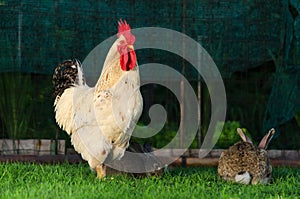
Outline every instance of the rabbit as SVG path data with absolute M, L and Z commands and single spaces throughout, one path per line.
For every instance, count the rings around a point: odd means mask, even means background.
M 238 133 L 242 139 L 242 141 L 236 143 L 221 153 L 218 163 L 218 173 L 220 177 L 227 181 L 232 181 L 237 183 L 246 184 L 267 184 L 271 177 L 272 170 L 266 149 L 275 132 L 274 128 L 270 129 L 268 133 L 264 136 L 258 146 L 258 147 L 254 146 L 250 138 L 246 136 L 240 128 L 236 128 Z

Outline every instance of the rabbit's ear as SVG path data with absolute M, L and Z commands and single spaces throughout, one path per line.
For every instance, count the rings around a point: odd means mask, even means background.
M 244 142 L 247 142 L 252 144 L 252 142 L 250 138 L 245 135 L 241 128 L 237 128 L 237 131 L 240 136 Z
M 268 133 L 264 136 L 258 146 L 258 148 L 265 149 L 266 149 L 270 141 L 275 133 L 275 129 L 273 128 L 271 129 L 270 129 Z

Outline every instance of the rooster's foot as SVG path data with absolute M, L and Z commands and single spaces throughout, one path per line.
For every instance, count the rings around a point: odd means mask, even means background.
M 101 179 L 106 176 L 106 167 L 103 163 L 102 165 L 98 165 L 96 166 L 97 178 L 100 179 Z

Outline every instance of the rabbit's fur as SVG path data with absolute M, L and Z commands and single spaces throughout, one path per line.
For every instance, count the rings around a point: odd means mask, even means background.
M 254 146 L 251 140 L 243 133 L 242 129 L 238 128 L 237 131 L 242 139 L 243 141 L 238 142 L 233 145 L 227 150 L 223 151 L 219 159 L 218 166 L 218 173 L 222 178 L 226 180 L 244 184 L 254 184 L 261 183 L 266 184 L 270 180 L 272 171 L 272 167 L 270 163 L 266 149 L 268 144 L 276 131 L 273 128 L 267 133 L 261 141 L 258 147 Z

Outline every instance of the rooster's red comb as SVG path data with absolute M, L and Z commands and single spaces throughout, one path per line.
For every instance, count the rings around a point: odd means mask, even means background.
M 129 25 L 130 24 L 127 24 L 126 20 L 124 20 L 120 19 L 118 23 L 118 32 L 117 36 L 119 37 L 121 33 L 126 31 L 130 31 L 131 29 Z

